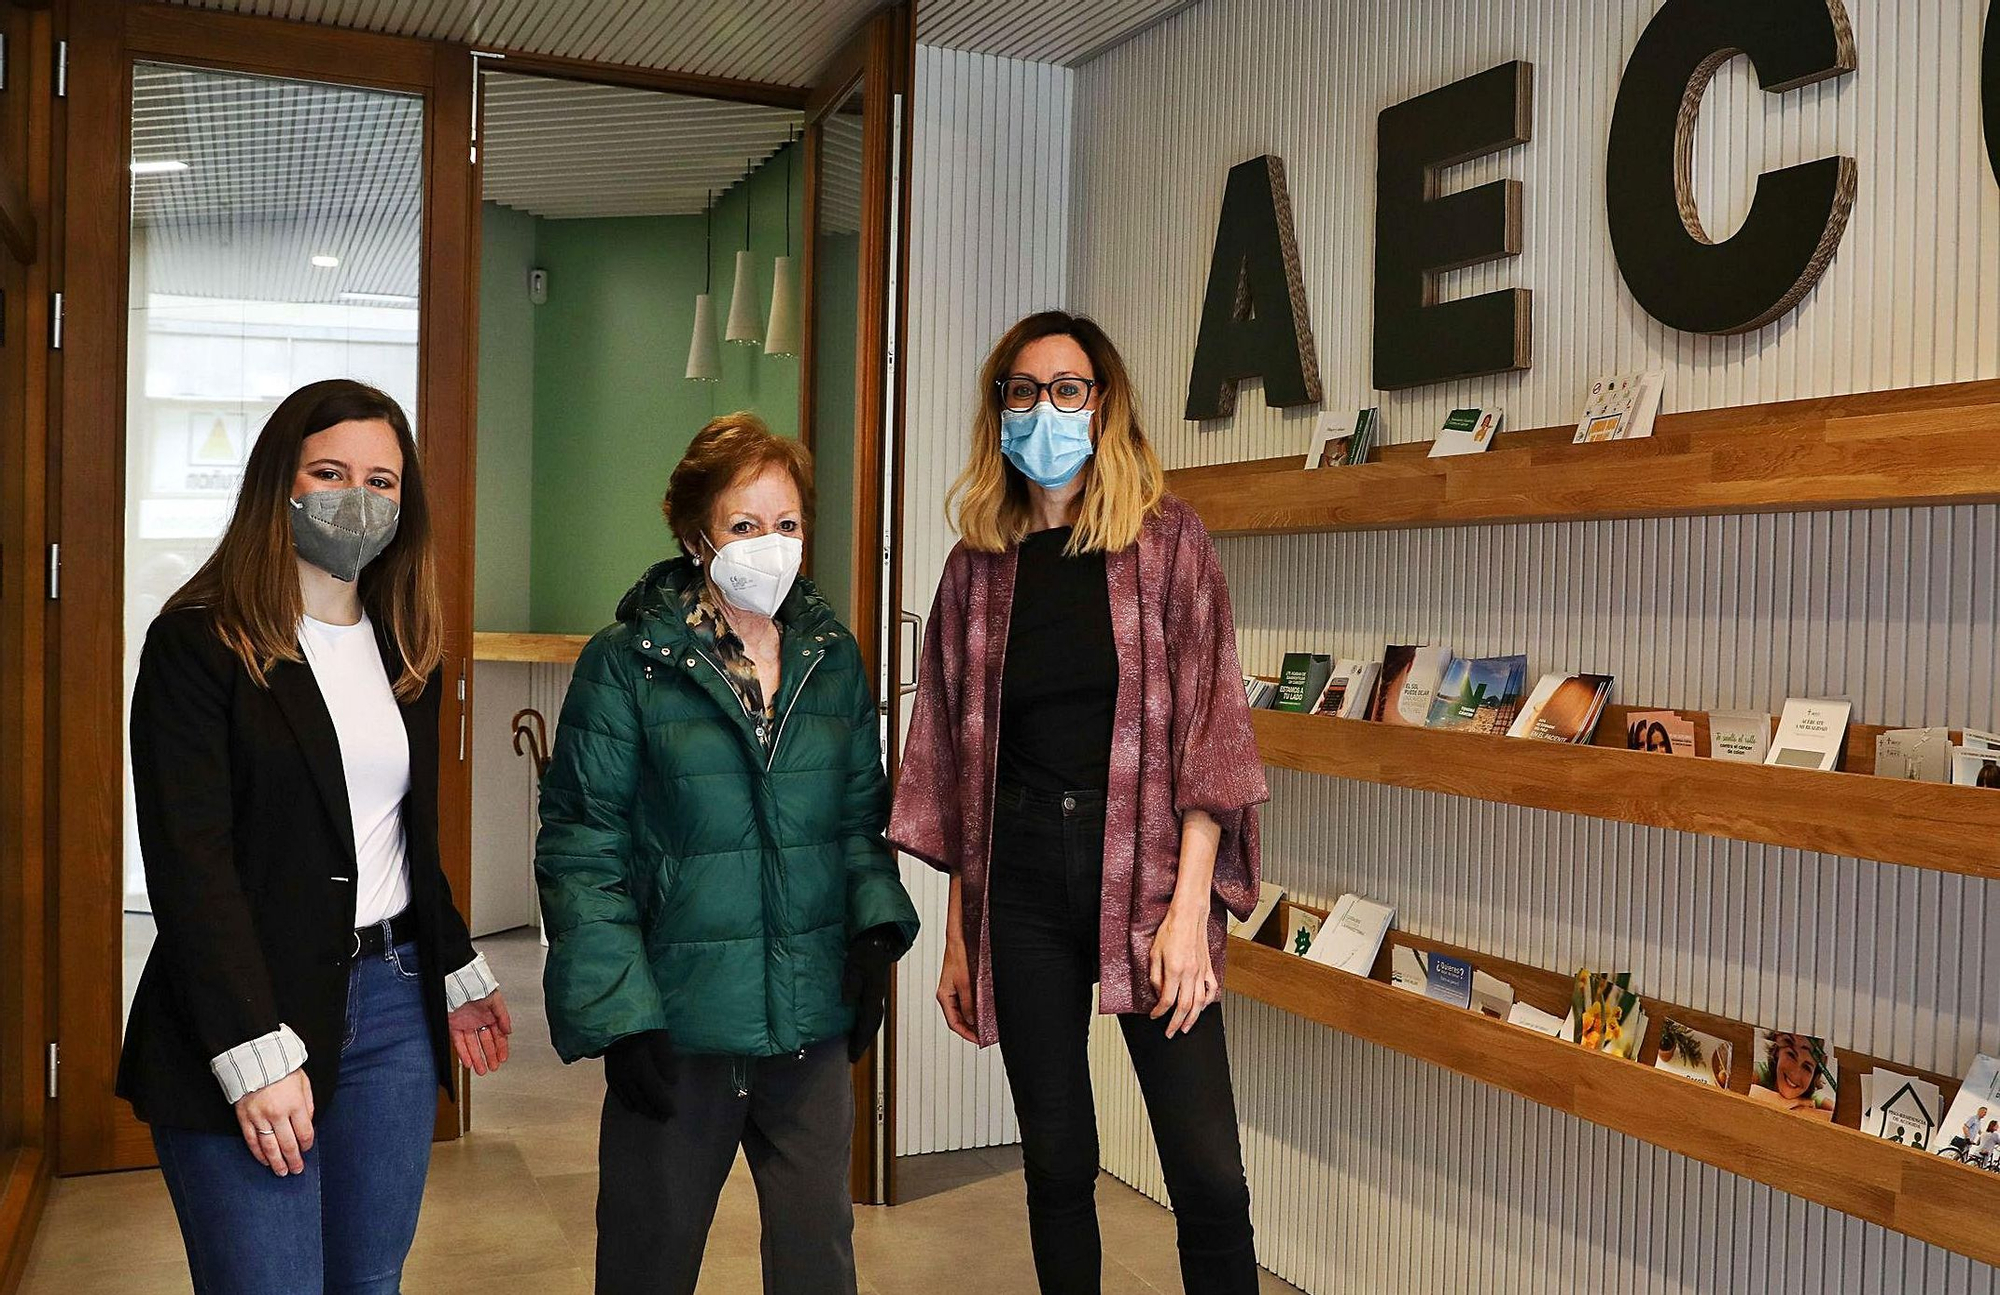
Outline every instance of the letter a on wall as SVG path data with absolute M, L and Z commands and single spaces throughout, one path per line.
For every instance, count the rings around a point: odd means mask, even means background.
M 1695 333 L 1728 334 L 1757 329 L 1789 311 L 1810 291 L 1828 265 L 1844 234 L 1856 190 L 1856 165 L 1850 157 L 1826 158 L 1760 175 L 1749 215 L 1738 232 L 1719 244 L 1708 238 L 1695 205 L 1691 175 L 1694 127 L 1702 96 L 1718 68 L 1739 53 L 1749 55 L 1763 89 L 1776 94 L 1853 71 L 1857 62 L 1853 33 L 1840 0 L 1666 0 L 1634 48 L 1617 96 L 1607 149 L 1607 208 L 1611 241 L 1627 287 L 1649 314 L 1671 327 Z
M 1283 407 L 1316 403 L 1322 398 L 1317 361 L 1307 310 L 1282 159 L 1266 155 L 1235 165 L 1228 174 L 1188 387 L 1185 416 L 1189 420 L 1224 418 L 1234 413 L 1238 382 L 1261 376 L 1267 405 Z
M 1440 197 L 1439 171 L 1529 140 L 1532 131 L 1533 65 L 1517 60 L 1385 109 L 1379 115 L 1375 271 L 1374 384 L 1379 389 L 1399 389 L 1464 377 L 1523 369 L 1531 364 L 1531 292 L 1512 289 L 1439 303 L 1437 274 L 1518 254 L 1522 248 L 1522 185 L 1506 179 Z

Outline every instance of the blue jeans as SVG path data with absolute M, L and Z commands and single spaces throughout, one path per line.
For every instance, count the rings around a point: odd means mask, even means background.
M 347 1030 L 341 1052 L 337 1100 L 315 1120 L 315 1147 L 304 1155 L 305 1172 L 280 1178 L 252 1157 L 241 1136 L 153 1126 L 152 1134 L 186 1245 L 194 1292 L 207 1295 L 398 1295 L 402 1267 L 414 1236 L 428 1167 L 438 1083 L 420 991 L 421 968 L 413 942 L 356 963 L 350 972 Z

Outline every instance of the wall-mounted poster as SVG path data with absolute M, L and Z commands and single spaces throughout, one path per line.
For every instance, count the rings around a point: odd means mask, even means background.
M 197 411 L 188 413 L 189 442 L 188 459 L 189 467 L 239 467 L 244 464 L 247 453 L 246 419 L 241 411 Z

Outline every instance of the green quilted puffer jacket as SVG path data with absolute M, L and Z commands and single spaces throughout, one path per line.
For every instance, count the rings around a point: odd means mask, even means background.
M 594 636 L 575 667 L 541 794 L 536 869 L 549 941 L 544 984 L 554 1045 L 565 1062 L 599 1054 L 621 1036 L 664 1027 L 684 1053 L 756 1056 L 792 1052 L 850 1030 L 854 1014 L 840 994 L 850 938 L 871 927 L 892 927 L 899 957 L 915 938 L 919 922 L 883 836 L 888 800 L 879 752 L 876 707 L 856 643 L 807 581 L 798 580 L 781 610 L 782 676 L 774 710 L 779 734 L 769 758 L 751 717 L 680 612 L 679 592 L 701 572 L 682 557 L 655 565 L 620 602 L 617 622 Z

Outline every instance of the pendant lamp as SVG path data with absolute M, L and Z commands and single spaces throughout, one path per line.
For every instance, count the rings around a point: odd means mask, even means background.
M 760 345 L 763 330 L 755 299 L 754 266 L 750 248 L 751 216 L 751 199 L 749 170 L 743 180 L 745 208 L 745 236 L 743 248 L 737 252 L 731 306 L 724 336 L 728 342 L 752 346 Z M 755 160 L 751 159 L 749 166 L 754 168 Z
M 765 355 L 796 357 L 800 348 L 800 322 L 794 264 L 790 248 L 790 226 L 792 167 L 793 156 L 796 151 L 796 138 L 788 140 L 784 213 L 785 227 L 785 252 L 774 261 L 773 289 L 765 345 Z
M 717 381 L 720 377 L 719 359 L 710 293 L 712 286 L 712 249 L 713 195 L 711 190 L 708 196 L 706 249 L 704 261 L 705 276 L 704 291 L 696 297 L 693 332 L 685 377 L 693 381 Z

